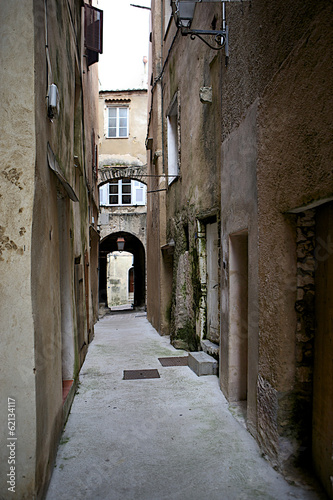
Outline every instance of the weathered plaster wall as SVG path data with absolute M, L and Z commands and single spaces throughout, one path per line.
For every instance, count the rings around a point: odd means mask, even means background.
M 222 305 L 221 386 L 228 396 L 228 355 L 230 348 L 229 301 L 228 238 L 242 229 L 247 229 L 249 238 L 248 263 L 249 294 L 248 339 L 248 426 L 272 459 L 281 464 L 292 457 L 304 437 L 300 437 L 297 413 L 296 392 L 300 390 L 300 383 L 307 386 L 309 369 L 296 363 L 296 224 L 296 217 L 285 215 L 288 210 L 332 196 L 331 175 L 329 164 L 332 124 L 329 110 L 332 97 L 332 68 L 330 9 L 329 2 L 284 2 L 277 4 L 260 2 L 232 3 L 227 5 L 230 56 L 227 68 L 222 68 L 222 174 L 221 183 L 223 275 L 222 286 Z M 297 360 L 300 355 L 298 344 Z
M 132 90 L 128 91 L 102 91 L 99 95 L 99 117 L 101 142 L 100 149 L 100 165 L 113 165 L 109 162 L 115 161 L 119 165 L 126 164 L 131 162 L 145 164 L 146 162 L 146 156 L 144 146 L 146 137 L 147 115 L 147 90 Z M 113 99 L 127 99 L 131 101 L 128 103 L 129 111 L 129 137 L 123 139 L 107 138 L 107 124 L 105 118 L 105 111 L 108 104 L 107 100 Z
M 36 148 L 35 142 L 34 89 L 34 38 L 33 1 L 21 2 L 17 0 L 10 2 L 2 0 L 0 4 L 1 17 L 0 30 L 0 58 L 2 70 L 0 74 L 0 109 L 2 128 L 0 141 L 1 159 L 0 173 L 1 187 L 0 204 L 1 218 L 0 239 L 1 295 L 0 308 L 2 345 L 0 366 L 1 382 L 1 399 L 0 420 L 1 424 L 0 477 L 0 490 L 3 499 L 15 497 L 25 499 L 32 498 L 35 487 L 34 471 L 36 459 L 36 418 L 35 405 L 36 399 L 34 351 L 34 323 L 31 293 L 31 253 L 34 187 Z M 15 493 L 8 491 L 9 458 L 8 437 L 9 438 L 7 397 L 16 399 L 16 432 Z M 25 92 L 22 92 L 21 82 L 25 82 Z M 16 36 L 19 28 L 20 37 Z
M 259 326 L 262 333 L 259 348 L 261 358 L 260 369 L 262 376 L 277 392 L 275 396 L 279 402 L 283 394 L 283 402 L 279 403 L 277 413 L 267 424 L 272 431 L 280 434 L 280 450 L 284 460 L 295 452 L 295 444 L 287 429 L 289 421 L 294 420 L 297 410 L 294 391 L 295 376 L 298 381 L 302 372 L 295 364 L 295 339 L 296 317 L 295 305 L 296 255 L 295 249 L 296 235 L 294 221 L 284 213 L 299 207 L 305 207 L 315 201 L 319 202 L 332 196 L 332 170 L 331 166 L 332 122 L 330 110 L 332 106 L 332 7 L 327 1 L 316 4 L 312 20 L 303 21 L 303 36 L 294 43 L 292 50 L 263 93 L 259 109 L 258 182 L 259 232 L 260 237 L 259 306 L 261 311 Z M 263 438 L 263 445 L 269 447 L 272 440 Z M 265 410 L 259 398 L 259 413 Z M 312 8 L 310 2 L 302 7 Z
M 100 237 L 102 241 L 109 234 L 117 232 L 127 232 L 136 236 L 143 244 L 146 248 L 146 218 L 147 214 L 145 206 L 121 207 L 111 207 L 101 206 L 99 223 L 100 225 Z
M 162 175 L 166 173 L 164 166 L 164 154 L 162 144 L 163 135 L 162 128 L 162 118 L 164 111 L 160 74 L 162 67 L 161 60 L 161 43 L 162 23 L 161 2 L 152 2 L 151 29 L 152 42 L 149 48 L 149 71 L 152 75 L 153 86 L 149 88 L 148 101 L 148 126 L 147 137 L 152 139 L 151 149 L 147 151 L 147 163 L 148 173 L 154 177 L 148 178 L 148 189 L 147 204 L 147 279 L 149 285 L 147 289 L 147 318 L 161 335 L 170 334 L 170 323 L 173 259 L 172 250 L 161 251 L 161 247 L 167 244 L 166 225 L 166 195 L 164 190 L 167 185 L 167 179 Z
M 36 483 L 38 495 L 42 494 L 51 472 L 47 462 L 52 463 L 63 422 L 62 407 L 62 334 L 66 326 L 64 321 L 65 305 L 72 314 L 71 340 L 76 357 L 70 370 L 74 379 L 78 369 L 77 348 L 74 344 L 74 325 L 76 325 L 73 283 L 73 271 L 74 261 L 73 254 L 60 252 L 60 244 L 73 246 L 69 236 L 70 230 L 75 238 L 72 204 L 53 172 L 49 167 L 47 157 L 47 147 L 48 141 L 66 179 L 83 202 L 82 193 L 78 190 L 73 165 L 74 128 L 73 123 L 75 95 L 75 41 L 69 28 L 69 19 L 66 5 L 55 2 L 48 2 L 47 20 L 50 61 L 50 69 L 46 67 L 45 48 L 45 19 L 44 2 L 36 1 L 35 6 L 36 37 L 35 41 L 36 65 L 35 93 L 36 97 L 36 125 L 37 143 L 32 255 L 33 277 L 32 290 L 35 322 L 36 370 L 37 397 L 36 402 L 37 426 L 38 430 L 36 446 L 37 457 L 36 468 Z M 59 89 L 60 107 L 59 116 L 51 122 L 48 117 L 45 98 L 50 83 L 55 83 Z M 70 273 L 70 289 L 64 283 L 64 265 Z M 78 7 L 76 2 L 71 2 L 75 21 Z M 62 302 L 64 292 L 66 296 L 66 304 Z M 88 206 L 83 203 L 82 212 Z M 58 201 L 57 197 L 62 198 L 63 202 Z M 81 216 L 77 220 L 81 225 Z M 68 304 L 68 298 L 73 302 Z
M 161 2 L 152 2 L 153 30 L 153 83 L 148 137 L 153 138 L 148 171 L 162 173 L 167 170 L 166 115 L 177 91 L 180 114 L 180 177 L 166 189 L 166 212 L 154 196 L 148 205 L 149 232 L 165 236 L 165 250 L 172 254 L 173 305 L 170 323 L 172 336 L 187 314 L 192 327 L 193 308 L 197 307 L 194 283 L 189 279 L 194 261 L 200 263 L 203 253 L 195 238 L 198 221 L 205 223 L 213 216 L 221 223 L 221 388 L 230 397 L 232 366 L 230 355 L 235 345 L 232 338 L 235 325 L 231 325 L 230 297 L 234 298 L 233 280 L 237 265 L 230 270 L 230 240 L 242 234 L 248 238 L 247 270 L 248 316 L 247 426 L 257 438 L 262 449 L 277 467 L 287 468 L 289 463 L 297 461 L 302 451 L 308 452 L 313 393 L 312 388 L 313 366 L 316 362 L 313 346 L 314 301 L 313 290 L 313 241 L 318 206 L 332 200 L 332 47 L 332 6 L 329 0 L 268 2 L 259 0 L 255 2 L 228 2 L 226 6 L 229 31 L 229 59 L 226 67 L 223 52 L 214 57 L 201 42 L 176 35 L 176 27 L 171 23 L 163 40 L 163 59 L 160 55 L 161 25 Z M 192 25 L 210 28 L 214 19 L 220 24 L 220 7 L 198 3 Z M 331 498 L 332 463 L 318 451 L 316 467 Z M 149 263 L 160 278 L 163 261 L 158 245 L 148 238 L 148 253 L 156 258 Z M 314 380 L 320 402 L 326 413 L 322 418 L 325 425 L 330 411 L 330 391 L 318 390 L 319 380 Z M 212 86 L 212 104 L 199 102 L 199 88 Z M 147 315 L 154 321 L 157 308 L 151 300 Z M 321 290 L 331 301 L 330 288 L 319 281 Z M 326 450 L 331 450 L 330 433 L 326 432 Z M 309 222 L 309 208 L 315 210 L 314 219 Z M 327 236 L 330 226 L 324 216 L 326 227 L 322 229 Z M 158 226 L 166 220 L 166 233 Z M 184 229 L 187 225 L 189 238 L 184 238 Z M 199 252 L 198 258 L 192 259 L 196 248 Z M 328 340 L 325 347 L 331 354 L 331 347 Z M 322 305 L 323 295 L 316 303 Z M 321 355 L 325 350 L 319 342 Z M 149 187 L 158 188 L 156 182 Z
M 64 378 L 76 379 L 79 369 L 77 338 L 79 317 L 85 318 L 83 335 L 87 336 L 93 324 L 92 313 L 88 322 L 87 310 L 92 305 L 89 270 L 84 277 L 89 303 L 75 304 L 74 259 L 81 255 L 83 268 L 89 264 L 89 246 L 88 187 L 97 194 L 91 170 L 93 120 L 98 106 L 86 106 L 86 134 L 82 125 L 83 108 L 80 72 L 84 62 L 81 41 L 82 6 L 80 0 L 71 0 L 67 3 L 48 0 L 46 13 L 44 0 L 35 0 L 26 2 L 1 2 L 0 53 L 2 68 L 0 86 L 3 130 L 1 136 L 1 245 L 2 283 L 1 315 L 4 346 L 1 368 L 2 399 L 15 398 L 17 420 L 16 487 L 15 491 L 18 498 L 42 498 L 50 476 L 60 434 L 72 400 L 69 396 L 64 407 L 62 397 L 62 382 Z M 51 121 L 47 115 L 47 102 L 45 98 L 50 83 L 55 83 L 59 89 L 60 105 L 59 115 Z M 50 167 L 48 160 L 48 143 L 54 153 L 54 159 L 63 176 L 79 198 L 75 208 L 64 187 Z M 7 491 L 7 467 L 1 467 L 1 498 L 12 498 L 12 493 Z M 7 407 L 3 403 L 1 418 L 3 429 L 2 440 L 7 439 Z M 86 75 L 85 94 L 91 92 L 96 76 Z M 6 464 L 6 444 L 1 441 L 1 464 Z M 46 50 L 48 50 L 50 63 L 47 67 Z M 76 168 L 73 160 L 77 150 Z
M 98 297 L 98 252 L 99 236 L 97 230 L 99 204 L 98 181 L 98 151 L 99 137 L 102 131 L 99 124 L 98 115 L 99 110 L 98 105 L 98 90 L 99 86 L 98 73 L 98 64 L 93 64 L 86 70 L 82 79 L 83 103 L 84 114 L 83 117 L 83 123 L 85 136 L 84 153 L 86 168 L 85 174 L 87 178 L 88 186 L 88 193 L 84 193 L 88 198 L 88 207 L 86 213 L 86 219 L 81 218 L 83 225 L 85 249 L 88 253 L 90 265 L 89 268 L 89 279 L 88 288 L 90 289 L 89 298 L 89 324 L 88 329 L 89 337 L 89 341 L 94 337 L 94 325 L 98 319 L 99 302 Z M 91 4 L 99 9 L 98 1 L 94 0 Z M 82 68 L 84 68 L 84 60 L 81 59 Z M 74 144 L 78 141 L 75 139 Z
M 163 47 L 164 60 L 168 57 L 162 80 L 163 90 L 162 131 L 163 137 L 163 168 L 167 174 L 168 145 L 167 140 L 167 114 L 176 95 L 178 108 L 179 160 L 179 178 L 169 185 L 166 194 L 166 243 L 174 239 L 175 245 L 173 260 L 173 288 L 171 318 L 171 340 L 176 345 L 185 345 L 192 350 L 198 348 L 200 338 L 206 335 L 206 278 L 201 279 L 199 262 L 198 221 L 204 224 L 214 220 L 219 222 L 220 202 L 220 116 L 221 109 L 219 85 L 221 55 L 213 53 L 200 41 L 182 37 L 180 33 L 177 34 L 173 20 L 169 28 Z M 207 5 L 203 11 L 198 4 L 198 18 L 202 26 L 209 26 L 215 15 L 219 18 L 220 12 L 216 6 Z M 203 87 L 212 87 L 212 101 L 200 99 L 200 92 Z M 182 306 L 181 297 L 186 292 L 186 305 Z M 173 46 L 169 58 L 168 52 L 173 42 Z M 219 277 L 219 268 L 215 272 Z
M 279 2 L 272 2 L 268 3 L 263 1 L 249 2 L 231 2 L 227 4 L 227 21 L 229 28 L 229 55 L 228 68 L 223 74 L 222 87 L 223 97 L 222 132 L 224 137 L 242 121 L 247 109 L 264 90 L 266 86 L 288 56 L 293 45 L 304 36 L 317 12 L 327 5 L 327 0 L 321 0 L 315 4 L 308 2 L 283 0 Z
M 227 11 L 230 34 L 230 61 L 222 76 L 223 139 L 222 180 L 222 246 L 226 267 L 225 280 L 228 280 L 227 239 L 232 232 L 248 226 L 249 235 L 249 346 L 248 425 L 272 460 L 281 466 L 297 456 L 299 446 L 306 447 L 308 423 L 299 421 L 299 413 L 311 412 L 311 366 L 300 365 L 300 346 L 295 333 L 300 312 L 296 315 L 295 305 L 297 298 L 296 216 L 287 215 L 286 212 L 332 196 L 331 169 L 329 163 L 332 126 L 330 112 L 332 97 L 331 7 L 328 2 L 288 2 L 267 5 L 264 1 L 254 4 L 229 4 Z M 228 142 L 234 140 L 234 149 L 242 151 L 245 136 L 241 131 L 251 123 L 252 132 L 245 133 L 253 145 L 253 152 L 245 156 L 250 160 L 248 172 L 242 180 L 243 171 L 237 174 L 239 165 L 245 161 L 226 153 Z M 248 181 L 257 183 L 257 196 L 254 188 L 250 190 L 249 205 L 240 203 L 237 194 Z M 222 319 L 222 356 L 226 357 L 229 346 L 227 322 Z M 223 282 L 222 314 L 228 310 L 228 282 Z M 222 386 L 227 395 L 227 372 L 222 367 L 221 378 Z M 254 199 L 258 197 L 258 217 Z M 237 184 L 232 184 L 232 179 L 237 179 Z M 233 199 L 227 197 L 230 190 Z M 255 390 L 257 376 L 257 395 Z
M 258 102 L 256 101 L 248 110 L 247 114 L 240 125 L 222 142 L 222 150 L 221 199 L 222 200 L 221 217 L 222 222 L 221 233 L 222 258 L 221 305 L 221 347 L 220 382 L 223 392 L 229 397 L 232 373 L 241 368 L 233 365 L 229 361 L 232 339 L 232 333 L 230 319 L 229 295 L 234 292 L 230 288 L 229 257 L 229 236 L 245 230 L 248 234 L 248 319 L 247 332 L 249 341 L 248 350 L 248 384 L 247 405 L 248 411 L 247 420 L 249 428 L 255 433 L 256 423 L 256 390 L 258 363 L 258 308 L 257 303 L 258 291 L 257 284 L 258 280 L 257 273 L 258 258 L 257 241 L 257 199 L 256 176 L 257 146 L 257 131 L 256 126 Z

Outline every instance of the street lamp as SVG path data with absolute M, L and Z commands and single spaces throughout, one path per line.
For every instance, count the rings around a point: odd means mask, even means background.
M 174 18 L 177 27 L 181 29 L 181 34 L 184 36 L 190 35 L 190 39 L 194 40 L 196 36 L 213 50 L 219 50 L 225 47 L 226 57 L 228 57 L 228 27 L 226 24 L 226 14 L 225 1 L 221 0 L 171 0 L 173 18 Z M 202 3 L 205 2 L 218 2 L 222 4 L 222 30 L 210 30 L 192 29 L 191 26 L 194 15 L 194 12 L 196 3 Z M 205 37 L 214 37 L 215 47 L 205 39 Z
M 125 243 L 125 239 L 122 237 L 118 237 L 117 240 L 117 248 L 119 252 L 122 252 L 124 249 Z

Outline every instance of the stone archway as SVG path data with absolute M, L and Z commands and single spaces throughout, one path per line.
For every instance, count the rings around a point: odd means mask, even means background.
M 100 244 L 99 257 L 99 303 L 107 305 L 107 256 L 108 254 L 117 250 L 117 238 L 122 236 L 125 240 L 125 251 L 133 254 L 134 258 L 133 266 L 134 268 L 135 281 L 134 298 L 134 308 L 140 308 L 145 307 L 146 293 L 146 276 L 145 253 L 145 249 L 143 244 L 137 237 L 130 233 L 123 231 L 119 231 L 110 234 L 103 239 Z
M 99 167 L 98 178 L 98 185 L 100 186 L 115 179 L 119 179 L 126 178 L 130 179 L 137 180 L 147 185 L 147 165 L 119 166 L 120 165 L 112 166 L 106 165 Z

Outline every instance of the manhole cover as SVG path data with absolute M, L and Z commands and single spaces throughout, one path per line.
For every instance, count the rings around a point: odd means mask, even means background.
M 123 380 L 148 379 L 157 378 L 161 378 L 157 369 L 146 369 L 144 370 L 124 370 L 124 373 Z
M 181 357 L 179 356 L 173 356 L 175 357 L 158 358 L 158 359 L 163 367 L 180 366 L 187 366 L 188 364 L 188 356 Z

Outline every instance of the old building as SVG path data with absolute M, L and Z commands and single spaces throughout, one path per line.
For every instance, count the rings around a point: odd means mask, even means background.
M 0 231 L 1 291 L 0 307 L 2 348 L 1 353 L 1 463 L 0 482 L 1 498 L 18 498 L 22 499 L 42 498 L 49 480 L 58 443 L 77 385 L 78 374 L 93 335 L 98 312 L 98 244 L 97 219 L 98 213 L 97 160 L 98 126 L 97 119 L 98 97 L 97 60 L 101 49 L 102 12 L 81 0 L 48 0 L 8 1 L 0 0 L 0 45 L 1 74 L 0 79 L 1 152 L 0 185 L 1 224 Z
M 118 91 L 101 91 L 99 97 L 100 149 L 99 162 L 99 181 L 100 203 L 99 228 L 101 240 L 100 246 L 99 275 L 100 302 L 101 306 L 131 305 L 144 308 L 146 300 L 146 223 L 147 175 L 145 141 L 147 125 L 147 88 Z M 115 254 L 119 248 L 120 241 L 124 243 L 124 250 L 133 256 L 132 263 L 124 263 L 124 255 Z M 122 261 L 126 267 L 119 265 Z M 126 291 L 122 293 L 125 285 Z M 127 273 L 127 279 L 123 276 Z
M 219 262 L 220 205 L 220 159 L 221 113 L 220 96 L 218 90 L 220 82 L 220 57 L 203 45 L 195 44 L 193 53 L 187 39 L 183 40 L 171 17 L 171 4 L 155 2 L 153 6 L 152 53 L 152 70 L 149 124 L 147 141 L 150 182 L 149 189 L 154 192 L 148 199 L 148 217 L 149 259 L 148 276 L 150 291 L 148 297 L 148 315 L 154 326 L 162 333 L 170 333 L 175 346 L 187 346 L 195 350 L 200 344 L 200 340 L 205 338 L 219 344 L 219 313 L 220 291 L 218 286 L 220 273 Z M 158 41 L 161 36 L 165 39 L 162 48 Z
M 133 256 L 131 253 L 123 251 L 115 251 L 107 255 L 107 296 L 108 300 L 107 304 L 109 308 L 121 306 L 124 308 L 132 308 L 134 304 L 134 277 Z
M 147 220 L 148 234 L 148 295 L 147 299 L 148 317 L 161 334 L 170 333 L 173 345 L 198 350 L 205 338 L 219 345 L 220 385 L 229 402 L 242 403 L 246 410 L 247 426 L 273 464 L 288 474 L 294 467 L 311 463 L 329 496 L 333 499 L 332 480 L 333 409 L 332 252 L 332 82 L 332 4 L 329 0 L 268 2 L 264 1 L 194 2 L 152 0 L 151 71 L 147 144 L 149 185 Z M 192 30 L 209 30 L 222 33 L 198 34 L 212 46 L 207 46 Z

